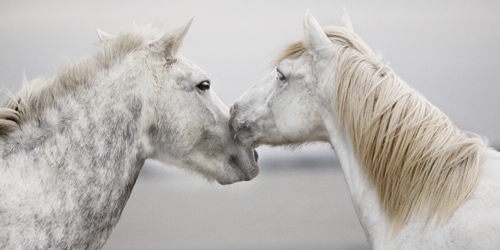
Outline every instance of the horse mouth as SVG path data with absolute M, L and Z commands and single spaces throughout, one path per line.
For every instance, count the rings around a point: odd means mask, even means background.
M 258 154 L 256 150 L 252 148 L 252 152 L 248 155 L 250 156 L 251 154 L 251 160 L 250 164 L 246 164 L 243 162 L 237 157 L 233 155 L 230 155 L 229 159 L 229 163 L 231 167 L 237 171 L 239 176 L 243 177 L 244 178 L 239 178 L 243 181 L 248 181 L 256 177 L 259 171 L 258 160 Z

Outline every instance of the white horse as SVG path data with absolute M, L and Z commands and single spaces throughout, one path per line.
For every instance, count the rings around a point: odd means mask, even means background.
M 263 144 L 274 145 L 294 145 L 317 141 L 329 142 L 338 156 L 360 221 L 369 241 L 375 249 L 500 249 L 500 154 L 486 146 L 483 140 L 465 134 L 452 125 L 447 117 L 417 92 L 406 85 L 353 31 L 347 12 L 345 10 L 340 25 L 322 29 L 309 11 L 305 12 L 304 39 L 288 46 L 275 61 L 276 70 L 254 85 L 232 105 L 230 123 L 233 136 L 243 144 L 255 147 Z
M 178 53 L 181 42 L 191 24 L 191 20 L 183 26 L 165 34 L 156 29 L 135 27 L 114 37 L 98 30 L 101 43 L 99 52 L 63 67 L 55 78 L 37 78 L 28 83 L 18 93 L 2 103 L 0 114 L 0 249 L 97 249 L 103 246 L 120 216 L 145 160 L 151 158 L 188 169 L 223 184 L 253 179 L 259 172 L 254 149 L 241 146 L 232 140 L 228 126 L 229 110 L 210 89 L 210 80 L 203 71 Z

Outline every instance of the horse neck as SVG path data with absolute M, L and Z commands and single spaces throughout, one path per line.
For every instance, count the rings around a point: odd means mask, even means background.
M 350 137 L 346 127 L 341 128 L 337 126 L 338 123 L 334 109 L 330 109 L 324 113 L 322 118 L 330 138 L 329 141 L 336 154 L 339 159 L 355 210 L 357 214 L 368 241 L 374 246 L 379 244 L 375 243 L 384 241 L 387 225 L 385 216 L 380 205 L 378 195 L 376 190 L 368 181 L 355 155 Z M 327 107 L 334 107 L 334 101 L 331 97 L 335 95 L 333 88 L 335 80 L 335 75 L 330 74 L 323 77 L 326 79 L 321 86 L 321 92 L 324 95 L 322 99 Z
M 133 75 L 124 67 L 117 66 L 100 75 L 96 76 L 95 81 L 86 88 L 82 88 L 75 97 L 75 101 L 81 105 L 78 116 L 80 121 L 78 125 L 72 127 L 73 137 L 79 137 L 78 133 L 85 134 L 81 145 L 92 146 L 97 154 L 90 153 L 85 156 L 90 159 L 97 160 L 97 165 L 102 166 L 121 174 L 131 175 L 129 180 L 134 182 L 145 158 L 142 130 L 144 102 L 143 92 L 138 83 L 143 80 Z
M 384 238 L 385 232 L 387 226 L 385 218 L 379 202 L 377 191 L 368 181 L 363 172 L 363 170 L 356 157 L 354 151 L 347 127 L 339 127 L 337 115 L 333 108 L 328 108 L 322 114 L 322 119 L 327 131 L 329 135 L 329 141 L 339 160 L 351 197 L 354 206 L 360 222 L 367 238 L 372 244 Z M 325 107 L 335 107 L 334 99 L 332 99 L 336 92 L 334 89 L 336 79 L 335 70 L 325 70 L 320 78 L 324 79 L 319 86 L 321 99 Z

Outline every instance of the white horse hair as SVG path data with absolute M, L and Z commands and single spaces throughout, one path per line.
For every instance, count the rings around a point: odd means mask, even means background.
M 258 174 L 257 153 L 251 148 L 241 146 L 232 140 L 228 126 L 229 114 L 227 107 L 219 100 L 210 88 L 210 82 L 205 73 L 178 53 L 179 47 L 192 21 L 166 34 L 149 27 L 134 27 L 114 37 L 98 30 L 101 43 L 99 52 L 63 67 L 55 78 L 37 78 L 28 83 L 16 94 L 5 100 L 0 109 L 0 249 L 98 249 L 102 247 L 118 221 L 145 160 L 150 158 L 191 170 L 219 183 L 226 184 L 252 179 Z
M 368 239 L 375 249 L 500 249 L 500 161 L 500 154 L 487 146 L 484 140 L 474 135 L 468 135 L 456 128 L 442 112 L 396 76 L 392 69 L 382 63 L 379 55 L 374 53 L 355 33 L 345 8 L 340 26 L 333 26 L 322 29 L 308 10 L 304 22 L 305 35 L 303 40 L 294 43 L 285 48 L 273 63 L 277 70 L 253 86 L 231 106 L 231 129 L 234 137 L 244 144 L 256 147 L 263 144 L 276 145 L 293 145 L 316 141 L 329 142 L 339 157 L 356 211 Z

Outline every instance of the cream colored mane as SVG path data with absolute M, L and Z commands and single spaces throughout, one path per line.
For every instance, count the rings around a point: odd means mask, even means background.
M 79 86 L 90 83 L 95 75 L 102 71 L 110 68 L 130 53 L 135 50 L 144 45 L 149 41 L 160 38 L 162 34 L 155 29 L 148 27 L 139 28 L 134 26 L 133 28 L 101 43 L 100 50 L 94 55 L 84 57 L 75 63 L 68 63 L 61 69 L 56 77 L 51 79 L 40 77 L 34 79 L 28 83 L 25 82 L 23 87 L 17 94 L 8 96 L 0 106 L 0 137 L 5 136 L 14 131 L 20 128 L 21 124 L 26 121 L 31 120 L 36 113 L 53 103 L 55 99 L 72 92 Z
M 381 206 L 388 217 L 393 235 L 397 233 L 406 222 L 415 216 L 423 216 L 429 221 L 435 217 L 437 223 L 445 222 L 467 198 L 475 188 L 478 181 L 479 167 L 483 160 L 486 147 L 484 140 L 470 137 L 456 128 L 440 110 L 431 104 L 420 94 L 411 88 L 395 75 L 392 69 L 382 63 L 379 58 L 357 35 L 341 27 L 328 27 L 323 30 L 330 39 L 336 52 L 332 62 L 332 73 L 335 73 L 335 102 L 334 109 L 338 119 L 338 126 L 347 130 L 353 145 L 354 152 L 368 180 L 376 188 Z M 274 62 L 276 64 L 286 58 L 300 57 L 308 48 L 300 41 L 287 47 Z

